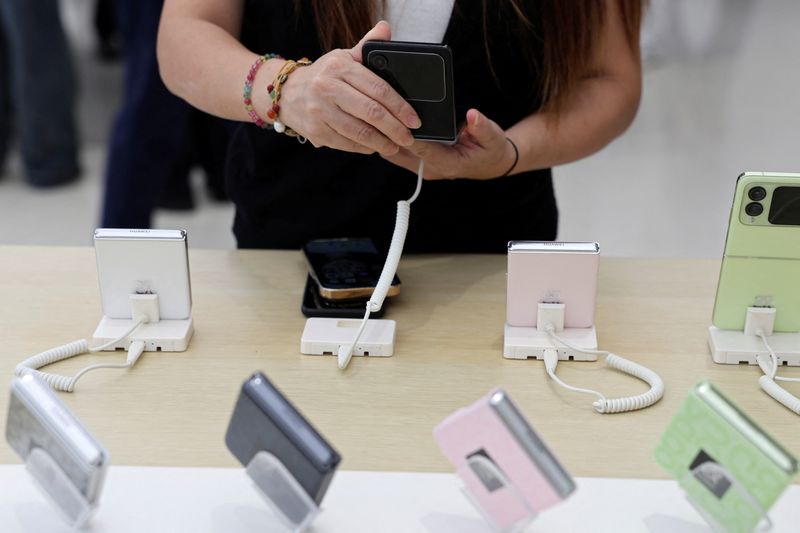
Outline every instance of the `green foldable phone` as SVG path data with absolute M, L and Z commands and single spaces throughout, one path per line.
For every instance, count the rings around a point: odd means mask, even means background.
M 728 531 L 735 533 L 751 532 L 756 528 L 765 513 L 775 502 L 797 474 L 798 464 L 795 458 L 761 429 L 708 382 L 704 381 L 695 386 L 690 392 L 665 432 L 655 450 L 655 457 L 658 463 L 675 478 L 701 512 L 712 522 Z
M 713 325 L 722 330 L 743 330 L 748 307 L 772 307 L 776 308 L 774 332 L 800 332 L 800 174 L 748 172 L 739 176 L 732 208 L 713 315 Z

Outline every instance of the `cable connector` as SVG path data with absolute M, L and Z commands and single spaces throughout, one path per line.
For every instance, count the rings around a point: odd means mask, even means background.
M 754 336 L 771 336 L 773 333 L 776 313 L 776 309 L 771 307 L 748 307 L 747 311 L 744 331 L 745 335 Z
M 558 362 L 558 355 L 556 349 L 545 349 L 543 353 L 543 357 L 546 369 L 548 373 L 555 372 Z
M 145 349 L 145 345 L 144 341 L 138 340 L 136 341 L 132 341 L 129 346 L 126 364 L 133 367 L 141 356 Z
M 537 314 L 537 330 L 541 331 L 560 332 L 564 330 L 565 314 L 565 304 L 561 303 L 539 303 Z
M 142 321 L 142 323 L 156 323 L 160 321 L 160 314 L 158 296 L 155 294 L 130 294 L 131 315 L 134 322 Z

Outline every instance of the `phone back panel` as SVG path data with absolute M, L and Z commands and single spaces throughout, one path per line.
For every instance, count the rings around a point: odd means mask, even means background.
M 257 374 L 245 383 L 237 400 L 225 438 L 226 445 L 243 466 L 247 466 L 256 454 L 264 449 L 279 459 L 313 500 L 319 505 L 328 487 L 341 458 L 305 420 L 300 413 L 289 404 L 283 405 L 264 405 L 252 388 L 259 386 L 268 387 L 280 395 L 279 391 L 261 374 Z M 329 460 L 321 462 L 310 455 L 303 447 L 311 445 L 322 446 L 329 452 Z M 254 382 L 255 378 L 261 378 L 258 386 Z
M 362 63 L 392 86 L 414 108 L 422 122 L 420 127 L 411 131 L 414 138 L 421 140 L 436 141 L 454 144 L 457 138 L 457 121 L 455 113 L 453 62 L 452 50 L 447 46 L 439 44 L 395 41 L 366 41 L 362 48 Z M 391 54 L 405 54 L 409 59 L 430 56 L 438 56 L 441 60 L 433 65 L 426 61 L 417 62 L 414 69 L 405 68 L 401 71 L 393 69 L 391 57 L 382 68 L 376 68 L 371 58 L 377 55 L 386 57 Z M 442 91 L 434 91 L 435 96 L 427 99 L 423 94 L 419 99 L 408 95 L 405 88 L 417 84 L 421 78 L 440 80 L 443 85 Z
M 703 397 L 709 393 L 718 393 L 705 381 L 692 389 L 664 433 L 655 450 L 655 457 L 658 463 L 677 480 L 691 498 L 731 532 L 752 532 L 762 515 L 747 501 L 746 497 L 726 478 L 693 470 L 707 462 L 715 463 L 724 469 L 740 483 L 767 511 L 791 482 L 796 473 L 796 460 L 793 471 L 786 471 L 770 458 L 766 449 L 754 443 L 742 429 L 719 414 Z M 752 422 L 747 420 L 748 425 L 755 426 Z M 760 429 L 755 427 L 755 431 L 761 433 Z
M 599 254 L 562 252 L 556 250 L 552 252 L 509 251 L 508 258 L 507 300 L 507 322 L 510 326 L 521 327 L 537 327 L 538 303 L 565 303 L 565 327 L 574 328 L 587 328 L 593 326 L 596 300 L 599 262 Z
M 519 501 L 512 489 L 500 486 L 491 491 L 468 464 L 468 457 L 474 454 L 484 455 L 496 465 L 515 486 L 535 512 L 556 504 L 562 499 L 511 433 L 489 403 L 490 394 L 470 406 L 459 410 L 439 424 L 434 430 L 434 439 L 474 497 L 499 526 L 508 527 L 528 515 L 527 509 Z
M 149 238 L 145 229 L 132 234 L 130 238 L 95 238 L 95 248 L 103 311 L 104 315 L 113 319 L 131 319 L 129 294 L 158 294 L 160 319 L 187 319 L 191 314 L 191 294 L 187 244 L 186 240 L 174 239 Z
M 800 174 L 746 173 L 739 177 L 729 221 L 728 231 L 713 314 L 713 324 L 720 329 L 743 330 L 748 306 L 769 306 L 777 308 L 774 331 L 789 332 L 800 331 L 800 226 L 745 223 L 753 220 L 744 213 L 745 206 L 749 203 L 748 191 L 755 186 L 765 187 L 769 198 L 776 187 L 785 186 L 800 187 Z

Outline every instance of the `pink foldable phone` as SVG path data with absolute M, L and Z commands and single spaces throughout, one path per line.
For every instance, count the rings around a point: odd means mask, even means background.
M 574 481 L 536 433 L 502 389 L 496 389 L 468 407 L 460 409 L 448 417 L 434 429 L 434 439 L 444 454 L 454 466 L 471 497 L 487 519 L 499 529 L 504 530 L 563 500 L 576 489 Z

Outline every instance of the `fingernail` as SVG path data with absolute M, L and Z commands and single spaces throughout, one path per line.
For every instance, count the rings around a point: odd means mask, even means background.
M 420 128 L 422 124 L 420 118 L 415 114 L 411 115 L 409 115 L 406 122 L 409 128 L 415 129 Z

